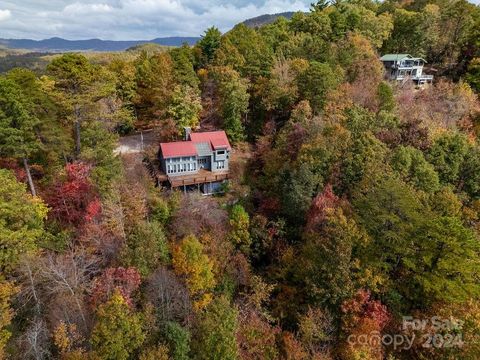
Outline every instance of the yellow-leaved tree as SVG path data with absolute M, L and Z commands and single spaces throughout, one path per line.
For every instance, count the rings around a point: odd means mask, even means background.
M 197 309 L 205 307 L 212 299 L 211 291 L 215 285 L 215 280 L 213 270 L 213 263 L 203 251 L 203 246 L 194 235 L 189 235 L 182 240 L 179 244 L 174 246 L 172 253 L 172 261 L 175 273 L 183 277 L 190 292 L 194 300 L 194 305 Z

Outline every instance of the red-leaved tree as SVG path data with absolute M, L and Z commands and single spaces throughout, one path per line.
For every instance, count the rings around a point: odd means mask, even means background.
M 332 209 L 336 208 L 339 204 L 339 199 L 333 192 L 332 186 L 329 184 L 327 184 L 321 193 L 318 194 L 313 200 L 310 208 L 307 214 L 307 220 L 306 231 L 315 231 L 315 228 L 322 224 L 325 219 L 327 215 L 327 209 Z
M 360 289 L 352 299 L 347 300 L 341 305 L 342 319 L 342 330 L 346 337 L 346 344 L 342 348 L 342 352 L 345 358 L 356 358 L 361 355 L 371 359 L 383 359 L 383 347 L 380 340 L 382 331 L 390 320 L 390 316 L 386 306 L 379 301 L 371 299 L 371 295 L 368 290 Z
M 101 206 L 93 185 L 89 178 L 91 166 L 81 162 L 76 162 L 65 165 L 65 177 L 57 182 L 49 192 L 46 197 L 48 203 L 51 208 L 51 216 L 55 219 L 62 223 L 77 226 L 86 221 L 88 222 L 93 220 L 101 213 Z
M 141 280 L 140 274 L 136 268 L 132 267 L 127 268 L 121 267 L 116 268 L 108 268 L 98 277 L 94 281 L 94 285 L 91 294 L 91 302 L 93 307 L 97 307 L 98 305 L 107 301 L 116 290 L 118 290 L 129 306 L 133 306 L 132 295 L 138 288 L 140 286 Z

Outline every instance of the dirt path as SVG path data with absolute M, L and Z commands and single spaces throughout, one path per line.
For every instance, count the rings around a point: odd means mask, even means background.
M 119 143 L 117 147 L 114 151 L 115 154 L 124 154 L 139 153 L 148 147 L 156 144 L 156 140 L 154 132 L 150 130 L 135 134 L 126 136 L 120 138 Z

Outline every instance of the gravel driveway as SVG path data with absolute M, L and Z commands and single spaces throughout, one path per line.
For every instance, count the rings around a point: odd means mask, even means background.
M 152 145 L 155 145 L 156 141 L 154 132 L 150 130 L 126 136 L 120 138 L 118 147 L 114 151 L 115 154 L 121 154 L 140 153 L 146 148 Z

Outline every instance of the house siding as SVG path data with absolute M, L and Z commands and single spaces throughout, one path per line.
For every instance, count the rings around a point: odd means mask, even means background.
M 229 166 L 229 151 L 225 150 L 218 150 L 214 152 L 214 160 L 212 164 L 212 168 L 211 170 L 212 172 L 219 171 L 224 171 L 228 170 Z
M 198 170 L 198 165 L 195 156 L 188 156 L 186 157 L 177 157 L 169 158 L 165 159 L 161 158 L 162 169 L 164 173 L 170 176 L 189 174 L 196 173 Z

